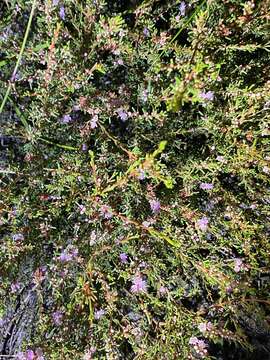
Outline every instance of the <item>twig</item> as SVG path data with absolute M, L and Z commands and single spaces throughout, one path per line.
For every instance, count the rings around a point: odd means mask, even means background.
M 109 133 L 103 125 L 99 124 L 99 126 L 104 133 L 113 141 L 115 145 L 121 149 L 121 150 L 127 154 L 130 160 L 135 160 L 136 158 L 136 156 L 131 152 L 124 148 L 120 142 Z

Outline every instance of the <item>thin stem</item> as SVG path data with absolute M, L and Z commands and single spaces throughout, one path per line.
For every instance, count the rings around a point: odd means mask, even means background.
M 39 137 L 38 140 L 42 141 L 49 144 L 53 145 L 57 147 L 62 148 L 66 150 L 79 150 L 79 148 L 77 147 L 75 147 L 67 145 L 60 144 L 53 142 L 41 137 Z
M 20 64 L 21 60 L 25 47 L 28 37 L 30 30 L 31 25 L 37 0 L 33 0 L 31 11 L 28 22 L 23 41 L 18 58 L 13 72 L 6 92 L 0 107 L 0 114 L 2 113 L 3 109 L 8 98 L 11 90 L 12 84 L 15 78 L 18 68 Z

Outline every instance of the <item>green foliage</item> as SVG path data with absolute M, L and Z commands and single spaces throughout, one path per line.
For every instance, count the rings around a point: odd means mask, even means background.
M 26 287 L 34 280 L 39 295 L 35 335 L 24 342 L 23 349 L 42 349 L 46 359 L 208 359 L 225 358 L 229 352 L 236 358 L 248 359 L 251 352 L 261 354 L 251 338 L 270 333 L 266 319 L 269 313 L 269 118 L 269 67 L 268 10 L 265 2 L 213 1 L 131 1 L 127 7 L 122 1 L 70 0 L 56 4 L 51 1 L 37 3 L 29 34 L 24 37 L 33 2 L 20 1 L 1 5 L 0 69 L 1 133 L 1 180 L 0 219 L 1 230 L 0 259 L 1 272 L 0 309 L 1 318 L 5 318 L 10 302 L 16 302 L 17 293 L 11 291 L 17 282 Z M 30 259 L 33 265 L 30 277 L 20 275 Z M 20 48 L 23 59 L 17 67 Z M 17 76 L 9 82 L 16 66 Z M 60 316 L 59 324 L 54 318 Z

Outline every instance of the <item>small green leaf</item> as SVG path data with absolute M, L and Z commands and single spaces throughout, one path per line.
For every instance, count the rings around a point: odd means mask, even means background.
M 165 186 L 167 187 L 165 188 L 172 189 L 173 187 L 173 182 L 171 178 L 167 178 L 169 179 L 166 179 L 163 181 Z

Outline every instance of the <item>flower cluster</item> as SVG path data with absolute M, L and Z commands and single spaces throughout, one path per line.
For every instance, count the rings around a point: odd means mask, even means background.
M 58 258 L 60 262 L 64 262 L 62 263 L 68 262 L 77 258 L 78 254 L 78 249 L 76 247 L 72 246 L 69 246 L 61 252 Z
M 203 217 L 198 220 L 197 221 L 198 228 L 202 231 L 205 232 L 208 228 L 209 219 L 205 216 Z
M 196 337 L 191 337 L 189 341 L 189 343 L 192 347 L 197 355 L 199 355 L 201 359 L 202 358 L 206 357 L 208 354 L 208 352 L 207 347 L 208 347 L 207 343 L 203 340 L 201 340 Z
M 147 292 L 147 282 L 140 276 L 142 275 L 136 275 L 133 279 L 132 285 L 131 288 L 131 292 L 136 294 L 137 293 L 143 293 Z
M 113 213 L 110 207 L 106 205 L 102 205 L 100 208 L 100 213 L 103 217 L 105 219 L 111 219 L 113 217 Z

